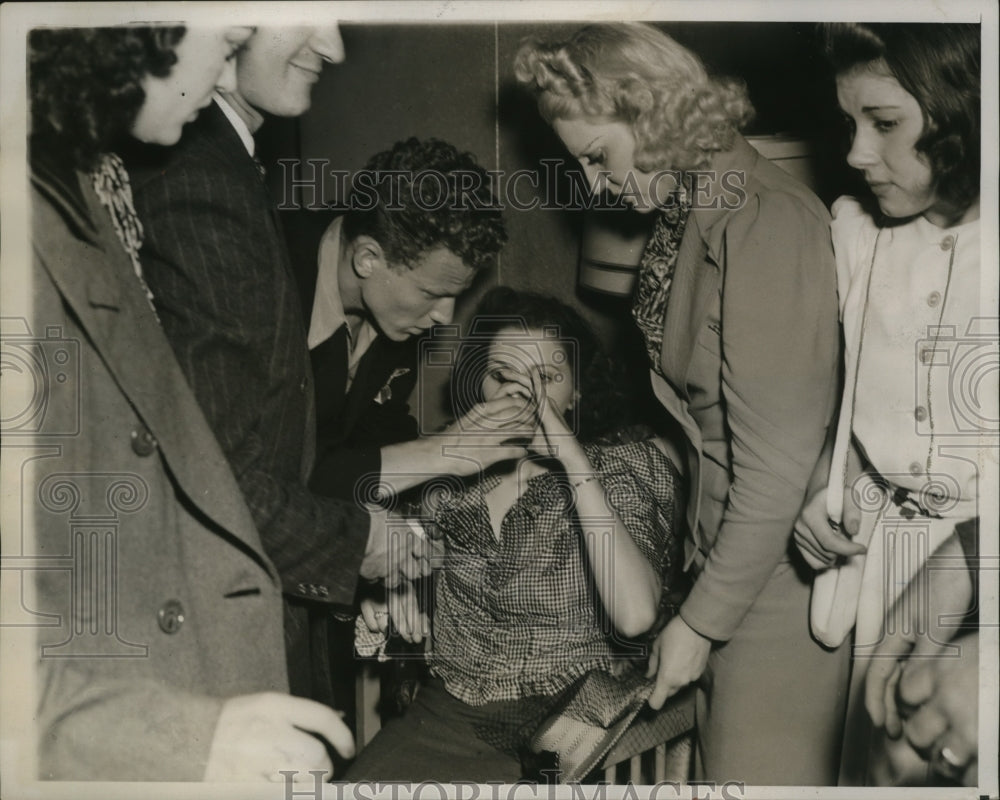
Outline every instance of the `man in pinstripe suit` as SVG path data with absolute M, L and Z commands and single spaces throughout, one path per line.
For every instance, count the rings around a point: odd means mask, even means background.
M 315 413 L 313 387 L 300 302 L 274 207 L 254 154 L 253 134 L 263 121 L 262 111 L 291 118 L 309 109 L 312 89 L 325 63 L 342 62 L 345 54 L 337 25 L 323 28 L 258 28 L 237 59 L 238 91 L 221 96 L 188 127 L 179 145 L 168 153 L 135 153 L 130 161 L 136 208 L 146 230 L 141 257 L 160 320 L 187 378 L 234 471 L 261 534 L 263 544 L 282 577 L 289 676 L 292 692 L 333 704 L 326 624 L 330 604 L 351 604 L 359 571 L 370 578 L 385 574 L 385 558 L 364 560 L 371 526 L 368 514 L 353 504 L 311 493 L 306 483 L 315 455 Z

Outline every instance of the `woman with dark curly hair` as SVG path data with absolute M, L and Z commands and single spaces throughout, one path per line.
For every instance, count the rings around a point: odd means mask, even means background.
M 742 84 L 709 76 L 696 56 L 649 24 L 588 25 L 560 43 L 525 42 L 515 60 L 515 72 L 596 191 L 605 189 L 641 213 L 656 213 L 655 229 L 642 258 L 632 313 L 646 343 L 655 395 L 684 431 L 689 479 L 687 565 L 696 577 L 691 592 L 655 644 L 650 669 L 658 681 L 649 703 L 656 708 L 687 684 L 697 682 L 697 777 L 754 784 L 827 784 L 834 779 L 847 665 L 846 650 L 830 653 L 811 640 L 808 619 L 810 584 L 789 558 L 790 538 L 835 408 L 839 341 L 835 268 L 826 209 L 810 191 L 762 157 L 738 134 L 753 112 Z
M 133 211 L 127 178 L 111 150 L 129 136 L 165 146 L 174 143 L 217 86 L 234 87 L 232 54 L 251 33 L 247 28 L 124 27 L 35 30 L 30 37 L 33 300 L 29 321 L 51 358 L 42 374 L 43 424 L 36 444 L 48 453 L 25 478 L 26 521 L 34 548 L 61 566 L 35 572 L 35 600 L 53 624 L 38 628 L 37 764 L 39 778 L 71 780 L 276 780 L 280 770 L 330 769 L 327 751 L 313 731 L 347 756 L 354 750 L 350 732 L 331 709 L 287 695 L 280 585 L 226 460 L 201 412 L 152 310 L 137 259 L 142 229 Z M 99 525 L 79 528 L 84 517 Z
M 252 31 L 248 28 L 186 29 L 180 26 L 135 27 L 111 28 L 47 28 L 32 30 L 29 41 L 29 78 L 31 98 L 31 161 L 36 174 L 47 172 L 74 191 L 72 171 L 87 173 L 91 186 L 114 223 L 115 232 L 150 300 L 152 296 L 145 284 L 138 255 L 142 242 L 142 226 L 134 210 L 128 174 L 114 150 L 131 136 L 143 142 L 169 146 L 179 141 L 183 127 L 210 103 L 215 86 L 236 80 L 230 60 Z
M 364 750 L 346 776 L 352 780 L 517 780 L 522 776 L 518 753 L 569 689 L 584 684 L 594 712 L 623 710 L 628 696 L 637 710 L 653 686 L 620 649 L 625 640 L 643 636 L 656 624 L 679 555 L 674 516 L 677 472 L 657 442 L 621 429 L 622 405 L 611 360 L 601 350 L 592 331 L 576 311 L 553 298 L 501 287 L 486 294 L 477 309 L 470 336 L 455 368 L 455 394 L 465 412 L 460 425 L 475 436 L 490 430 L 499 442 L 516 437 L 528 446 L 529 456 L 489 466 L 471 483 L 441 499 L 431 517 L 446 546 L 443 566 L 438 575 L 429 660 L 432 677 L 403 717 L 389 723 Z M 396 590 L 387 607 L 366 603 L 362 615 L 371 630 L 385 632 L 390 617 L 405 639 L 420 640 L 428 627 L 405 590 Z
M 74 166 L 86 170 L 94 167 L 102 154 L 110 152 L 129 134 L 144 142 L 170 146 L 179 140 L 183 125 L 209 104 L 214 89 L 231 81 L 230 66 L 222 77 L 218 66 L 225 65 L 251 33 L 249 28 L 187 30 L 181 26 L 135 27 L 113 28 L 44 28 L 31 31 L 29 45 L 29 76 L 31 95 L 32 136 L 43 144 L 51 143 L 66 152 Z
M 980 154 L 980 26 L 976 24 L 844 24 L 824 26 L 825 47 L 836 74 L 837 97 L 852 137 L 847 163 L 862 174 L 872 193 L 862 198 L 842 197 L 833 205 L 833 234 L 845 344 L 845 385 L 829 484 L 807 504 L 796 537 L 805 558 L 819 571 L 814 592 L 813 623 L 819 638 L 836 645 L 854 630 L 854 657 L 841 783 L 908 784 L 939 780 L 930 773 L 975 781 L 975 744 L 957 731 L 940 729 L 916 750 L 882 735 L 881 726 L 895 739 L 901 731 L 893 689 L 915 643 L 915 657 L 934 655 L 960 630 L 933 623 L 942 614 L 958 620 L 970 608 L 973 584 L 965 570 L 952 570 L 954 589 L 931 599 L 932 622 L 923 619 L 924 602 L 893 603 L 932 553 L 962 555 L 957 530 L 977 523 L 980 468 L 974 458 L 949 457 L 947 444 L 968 445 L 966 425 L 957 415 L 978 418 L 952 393 L 963 368 L 954 336 L 981 335 L 973 323 L 981 314 L 981 264 L 979 206 Z M 980 409 L 997 408 L 995 391 L 986 380 L 974 394 Z M 906 545 L 900 519 L 927 541 Z M 914 641 L 916 630 L 934 632 Z M 975 714 L 975 695 L 966 708 Z M 896 650 L 883 653 L 888 639 Z

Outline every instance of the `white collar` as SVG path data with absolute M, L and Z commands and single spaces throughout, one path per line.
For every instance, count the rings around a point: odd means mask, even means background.
M 248 153 L 252 158 L 255 154 L 255 143 L 249 128 L 237 112 L 222 96 L 218 91 L 213 93 L 213 99 L 230 122 L 239 136 Z
M 356 363 L 367 350 L 377 335 L 377 331 L 368 320 L 364 320 L 356 331 L 352 331 L 347 322 L 339 287 L 339 262 L 341 242 L 342 217 L 337 217 L 324 232 L 319 244 L 316 288 L 307 340 L 308 349 L 313 349 L 332 336 L 341 326 L 346 325 L 350 342 L 350 363 Z

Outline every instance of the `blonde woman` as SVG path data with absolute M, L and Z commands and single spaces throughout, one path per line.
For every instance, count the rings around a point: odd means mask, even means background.
M 810 585 L 789 559 L 790 537 L 831 422 L 837 393 L 838 341 L 836 274 L 826 209 L 809 190 L 760 156 L 738 133 L 753 111 L 741 83 L 710 78 L 697 57 L 656 28 L 641 24 L 589 25 L 561 43 L 526 42 L 514 63 L 518 79 L 537 96 L 539 108 L 596 190 L 607 190 L 641 213 L 658 215 L 643 258 L 632 312 L 645 340 L 655 394 L 684 431 L 689 479 L 687 565 L 695 575 L 693 589 L 676 616 L 656 640 L 649 668 L 658 680 L 650 702 L 655 708 L 688 683 L 697 682 L 697 773 L 700 778 L 756 784 L 826 784 L 835 781 L 840 722 L 846 687 L 847 652 L 827 650 L 810 638 L 808 613 Z

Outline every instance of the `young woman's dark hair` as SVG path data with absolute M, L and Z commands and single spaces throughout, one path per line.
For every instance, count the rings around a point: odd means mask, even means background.
M 574 360 L 573 379 L 577 382 L 580 398 L 566 415 L 568 424 L 582 443 L 608 439 L 627 425 L 626 417 L 627 399 L 623 387 L 623 371 L 603 350 L 592 328 L 575 309 L 550 296 L 501 286 L 492 289 L 483 296 L 475 310 L 470 335 L 460 353 L 452 376 L 451 397 L 456 415 L 464 414 L 476 403 L 482 401 L 481 391 L 489 347 L 498 332 L 512 328 L 524 330 L 540 329 L 567 343 L 570 357 Z
M 924 130 L 915 148 L 928 158 L 935 178 L 937 196 L 965 209 L 980 195 L 980 93 L 980 26 L 975 24 L 909 23 L 831 23 L 820 26 L 825 52 L 836 73 L 841 74 L 860 68 L 878 67 L 880 63 L 920 105 L 924 119 Z
M 184 26 L 122 27 L 97 28 L 42 28 L 31 31 L 29 38 L 29 77 L 33 147 L 59 148 L 61 157 L 83 172 L 94 168 L 100 154 L 113 149 L 116 141 L 127 134 L 145 99 L 141 81 L 144 76 L 166 77 L 177 60 L 174 50 L 185 34 Z

